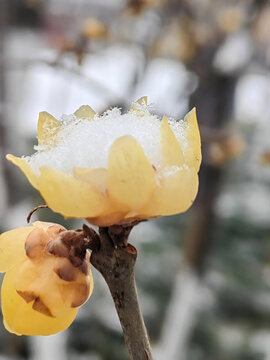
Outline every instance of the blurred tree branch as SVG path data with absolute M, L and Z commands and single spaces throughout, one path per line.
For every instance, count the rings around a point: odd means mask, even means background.
M 0 3 L 0 146 L 1 144 L 0 152 L 2 152 L 2 155 L 7 153 L 7 133 L 5 121 L 6 105 L 6 96 L 5 89 L 6 91 L 5 67 L 4 42 L 6 31 L 7 24 L 8 20 L 8 0 L 2 0 Z M 9 172 L 7 163 L 5 160 L 4 156 L 0 157 L 1 164 L 1 168 L 2 168 L 5 181 L 6 191 L 6 195 L 7 203 L 11 202 L 10 201 L 10 188 L 11 184 L 9 180 Z

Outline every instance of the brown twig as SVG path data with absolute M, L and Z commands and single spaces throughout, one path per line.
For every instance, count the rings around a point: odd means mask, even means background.
M 42 208 L 48 208 L 48 205 L 40 205 L 36 207 L 31 210 L 27 217 L 27 223 L 29 223 L 33 214 L 33 213 Z
M 92 265 L 99 271 L 104 278 L 110 290 L 118 315 L 123 331 L 125 340 L 131 360 L 152 360 L 151 349 L 147 332 L 138 302 L 137 294 L 134 275 L 134 268 L 137 256 L 137 251 L 133 246 L 127 243 L 127 236 L 131 229 L 126 227 L 121 230 L 118 225 L 117 227 L 99 228 L 100 238 L 100 248 L 92 251 L 91 260 Z

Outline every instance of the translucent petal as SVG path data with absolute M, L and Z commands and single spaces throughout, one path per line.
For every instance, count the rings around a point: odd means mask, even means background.
M 79 109 L 76 110 L 74 114 L 77 118 L 84 119 L 93 120 L 96 113 L 95 112 L 90 106 L 86 105 L 82 105 Z
M 0 272 L 4 272 L 8 270 L 12 267 L 19 263 L 26 258 L 25 245 L 25 241 L 30 232 L 35 228 L 32 226 L 24 227 L 8 231 L 0 235 Z
M 97 226 L 101 226 L 104 227 L 113 225 L 121 222 L 125 217 L 128 212 L 128 210 L 124 211 L 117 211 L 117 209 L 115 208 L 111 208 L 111 212 L 106 213 L 108 214 L 103 214 L 100 216 L 96 217 L 92 217 L 86 218 L 87 221 L 92 224 Z
M 41 167 L 41 174 L 39 184 L 39 190 L 48 205 L 53 211 L 58 212 L 67 217 L 79 217 L 83 218 L 93 216 L 98 216 L 104 207 L 104 195 L 94 189 L 90 183 L 78 180 L 60 171 L 58 171 L 48 167 Z
M 196 109 L 194 108 L 185 116 L 184 121 L 187 125 L 187 132 L 186 136 L 187 138 L 188 146 L 184 154 L 186 163 L 189 167 L 193 167 L 198 171 L 200 167 L 202 157 L 201 152 L 201 141 L 200 136 L 199 129 L 196 116 Z
M 99 191 L 104 194 L 104 199 L 105 207 L 103 208 L 101 216 L 95 217 L 88 217 L 87 220 L 92 224 L 100 226 L 108 226 L 116 223 L 123 219 L 125 215 L 128 211 L 128 208 L 125 209 L 124 205 L 119 204 L 110 197 L 108 189 L 107 178 L 108 170 L 103 168 L 92 169 L 73 167 L 73 173 L 75 178 L 82 181 L 89 182 L 93 187 Z
M 110 149 L 108 164 L 108 179 L 109 195 L 119 203 L 128 206 L 130 210 L 136 210 L 145 204 L 152 194 L 155 184 L 154 170 L 150 162 L 146 156 L 142 148 L 132 136 L 124 136 L 115 140 Z
M 140 98 L 134 103 L 132 105 L 130 108 L 131 113 L 132 112 L 135 112 L 137 116 L 142 116 L 149 115 L 150 113 L 148 109 L 147 110 L 147 105 L 148 101 L 147 96 L 144 96 Z
M 107 169 L 103 168 L 98 168 L 94 169 L 84 168 L 74 167 L 73 169 L 73 173 L 75 178 L 81 181 L 88 182 L 95 188 L 104 193 L 107 191 Z
M 141 105 L 147 105 L 148 104 L 148 100 L 147 96 L 144 96 L 140 98 L 135 102 Z
M 168 118 L 165 116 L 163 116 L 160 129 L 161 135 L 162 154 L 163 164 L 165 166 L 182 166 L 184 163 L 184 159 L 181 147 L 168 123 Z
M 89 264 L 87 277 L 79 268 L 73 266 L 68 259 L 60 257 L 47 255 L 47 257 L 40 258 L 37 262 L 27 259 L 17 266 L 16 277 L 14 281 L 15 288 L 21 297 L 27 302 L 36 300 L 36 310 L 42 313 L 57 317 L 61 316 L 72 307 L 76 307 L 80 306 L 87 301 L 93 289 L 93 281 Z
M 20 296 L 27 300 L 27 296 L 31 300 L 41 299 L 42 307 L 37 307 L 36 311 L 58 317 L 60 316 L 70 309 L 71 305 L 70 299 L 62 293 L 59 284 L 68 283 L 59 278 L 57 274 L 53 271 L 54 265 L 57 265 L 58 257 L 53 257 L 50 259 L 44 259 L 38 263 L 34 263 L 28 259 L 17 267 L 16 277 L 14 281 L 14 285 Z
M 33 226 L 39 228 L 43 229 L 45 232 L 50 228 L 52 228 L 53 231 L 58 233 L 60 229 L 61 230 L 66 230 L 63 226 L 55 223 L 50 222 L 36 221 L 32 223 Z
M 39 290 L 45 302 L 55 315 L 60 316 L 67 309 L 71 307 L 78 307 L 84 304 L 89 298 L 92 292 L 94 286 L 91 271 L 89 268 L 89 273 L 87 276 L 83 273 L 77 268 L 73 267 L 74 272 L 76 277 L 74 281 L 70 281 L 62 280 L 59 276 L 54 273 L 50 275 L 42 275 L 46 286 L 42 287 L 39 286 Z M 61 262 L 68 261 L 65 259 L 60 259 Z M 46 270 L 47 264 L 45 264 L 45 272 Z M 44 274 L 44 271 L 41 272 Z M 35 285 L 38 287 L 38 284 Z
M 14 281 L 16 277 L 16 267 L 6 273 L 3 281 L 1 293 L 2 305 L 2 311 L 4 319 L 4 324 L 8 331 L 12 332 L 19 335 L 50 335 L 64 330 L 69 327 L 75 318 L 77 313 L 77 309 L 73 308 L 64 313 L 61 317 L 50 317 L 32 309 L 33 302 L 26 303 L 26 302 L 16 291 L 14 285 Z
M 62 124 L 58 120 L 48 113 L 46 112 L 41 112 L 39 113 L 38 126 L 38 144 L 41 145 L 52 145 L 52 146 L 56 145 L 57 141 L 56 135 L 61 128 L 62 128 Z
M 14 165 L 18 166 L 20 169 L 25 175 L 29 181 L 32 186 L 37 189 L 38 189 L 38 177 L 31 169 L 28 163 L 22 158 L 16 157 L 10 154 L 9 154 L 6 156 L 7 160 L 11 161 Z
M 142 212 L 142 217 L 146 216 L 147 217 L 163 215 L 170 215 L 186 211 L 192 204 L 196 196 L 198 189 L 198 176 L 196 171 L 194 168 L 190 169 L 185 167 L 177 171 L 173 174 L 169 176 L 161 177 L 159 180 L 159 186 L 157 186 L 153 195 L 149 202 L 146 206 Z
M 46 232 L 41 228 L 43 227 L 37 227 L 35 226 L 33 230 L 27 237 L 25 243 L 25 249 L 27 257 L 33 261 L 40 261 L 41 257 L 45 256 L 44 248 L 50 239 L 50 238 Z
M 85 303 L 88 300 L 92 293 L 94 285 L 92 275 L 90 270 L 89 276 L 85 276 L 81 273 L 76 282 L 66 282 L 61 286 L 61 290 L 64 298 L 66 298 L 70 300 L 72 308 L 73 307 L 79 307 Z

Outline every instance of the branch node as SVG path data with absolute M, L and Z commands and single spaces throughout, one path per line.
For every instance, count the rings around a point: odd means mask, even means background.
M 94 251 L 99 251 L 100 247 L 100 238 L 98 234 L 97 234 L 95 230 L 89 227 L 85 224 L 83 224 L 83 230 L 84 236 L 86 239 L 86 247 L 91 250 Z

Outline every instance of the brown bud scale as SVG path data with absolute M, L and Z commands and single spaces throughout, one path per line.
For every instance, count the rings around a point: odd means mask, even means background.
M 33 309 L 43 314 L 44 315 L 51 317 L 54 317 L 51 312 L 50 310 L 39 297 L 37 297 L 34 302 L 32 306 Z
M 57 267 L 54 270 L 60 279 L 70 282 L 71 281 L 75 281 L 77 277 L 78 273 L 74 267 L 70 262 L 68 259 L 67 261 L 63 263 L 63 262 Z
M 26 291 L 16 290 L 19 295 L 28 303 L 36 299 L 37 297 L 35 293 L 31 291 Z

